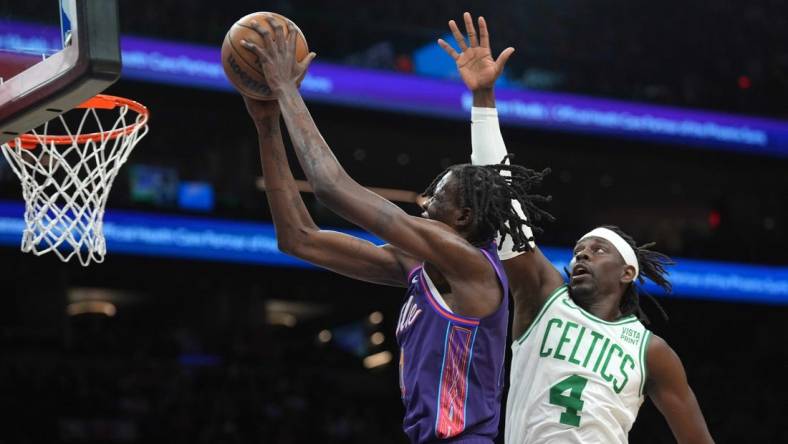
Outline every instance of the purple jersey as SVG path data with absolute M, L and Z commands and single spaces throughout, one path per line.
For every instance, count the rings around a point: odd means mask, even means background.
M 452 313 L 421 266 L 410 272 L 408 293 L 400 314 L 396 332 L 400 350 L 400 386 L 405 409 L 404 430 L 413 443 L 443 442 L 490 443 L 497 436 L 504 376 L 504 361 L 508 316 L 508 282 L 497 255 L 495 244 L 491 243 L 488 247 L 481 250 L 493 266 L 504 291 L 502 302 L 494 313 L 484 318 L 471 318 Z

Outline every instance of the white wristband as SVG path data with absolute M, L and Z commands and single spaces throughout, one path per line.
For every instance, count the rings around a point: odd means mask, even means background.
M 508 153 L 500 130 L 497 109 L 493 108 L 472 107 L 471 111 L 472 149 L 471 160 L 473 165 L 482 165 L 499 164 Z M 518 256 L 524 252 L 513 251 L 513 242 L 510 236 L 507 236 L 498 252 L 501 260 L 506 260 Z M 519 202 L 515 200 L 512 204 L 514 209 L 522 219 L 526 219 Z M 526 226 L 522 230 L 529 237 L 533 236 L 531 228 Z M 535 248 L 535 242 L 529 241 L 531 249 Z M 510 175 L 509 171 L 502 171 L 502 175 Z M 500 237 L 496 240 L 500 243 Z
M 500 163 L 507 154 L 506 147 L 500 130 L 497 109 L 491 108 L 472 107 L 471 112 L 472 142 L 472 149 L 471 160 L 474 165 L 487 165 Z

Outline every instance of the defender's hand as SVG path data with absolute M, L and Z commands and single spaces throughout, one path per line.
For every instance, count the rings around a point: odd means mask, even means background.
M 462 80 L 471 91 L 487 89 L 492 89 L 496 80 L 503 71 L 505 64 L 513 52 L 515 48 L 509 47 L 502 51 L 496 60 L 492 58 L 489 41 L 489 35 L 486 22 L 482 16 L 478 18 L 479 33 L 477 37 L 472 18 L 467 11 L 463 16 L 468 37 L 469 45 L 466 44 L 465 39 L 454 20 L 449 20 L 449 26 L 455 40 L 462 51 L 458 53 L 445 41 L 439 38 L 438 43 L 455 61 Z
M 295 47 L 298 33 L 292 23 L 288 21 L 287 25 L 288 33 L 286 38 L 284 34 L 284 28 L 280 22 L 272 17 L 267 17 L 267 21 L 273 32 L 273 38 L 270 31 L 261 26 L 255 21 L 251 22 L 252 27 L 262 38 L 264 42 L 264 47 L 245 40 L 241 42 L 243 46 L 257 55 L 257 61 L 263 72 L 269 87 L 275 96 L 281 95 L 282 90 L 290 86 L 297 86 L 303 78 L 309 65 L 316 55 L 312 51 L 300 62 L 295 61 Z

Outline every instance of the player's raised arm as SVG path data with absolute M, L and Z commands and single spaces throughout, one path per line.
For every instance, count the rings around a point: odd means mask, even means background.
M 679 358 L 667 343 L 657 336 L 653 336 L 648 348 L 646 360 L 648 379 L 646 385 L 646 392 L 663 415 L 668 423 L 678 444 L 705 444 L 714 443 L 696 398 L 688 383 L 684 367 Z
M 295 62 L 294 46 L 297 33 L 292 30 L 285 38 L 283 26 L 271 18 L 269 22 L 273 33 L 258 25 L 254 27 L 261 35 L 266 45 L 260 46 L 244 41 L 245 47 L 256 52 L 270 88 L 277 98 L 299 161 L 318 199 L 335 213 L 378 236 L 395 246 L 418 258 L 429 262 L 441 269 L 444 273 L 465 279 L 474 279 L 489 269 L 485 258 L 478 250 L 445 224 L 438 221 L 411 216 L 389 201 L 361 186 L 346 173 L 333 154 L 317 128 L 297 89 L 296 81 L 305 68 L 304 63 L 313 58 L 313 53 L 300 65 Z
M 467 41 L 454 20 L 449 20 L 449 28 L 461 52 L 458 52 L 442 38 L 438 40 L 439 45 L 455 60 L 460 76 L 473 95 L 473 106 L 471 112 L 472 163 L 476 165 L 496 164 L 502 162 L 508 154 L 500 129 L 493 85 L 503 72 L 505 64 L 514 51 L 511 47 L 505 48 L 495 60 L 492 56 L 489 32 L 485 19 L 478 16 L 478 35 L 471 16 L 467 11 L 463 16 Z M 530 322 L 529 313 L 535 313 L 547 297 L 564 282 L 560 274 L 544 256 L 531 239 L 529 252 L 514 250 L 511 238 L 503 238 L 499 254 L 507 272 L 515 301 L 515 308 L 519 315 L 515 317 L 515 333 L 525 329 Z M 522 218 L 527 218 L 519 201 L 514 201 L 512 205 Z M 528 238 L 533 238 L 532 230 L 527 226 L 523 228 Z
M 286 253 L 347 276 L 370 282 L 404 287 L 408 271 L 415 266 L 415 261 L 391 245 L 379 247 L 365 240 L 341 233 L 319 229 L 310 216 L 303 202 L 288 164 L 281 133 L 279 107 L 277 101 L 262 101 L 244 98 L 249 113 L 257 128 L 263 172 L 266 183 L 266 193 L 275 227 L 279 248 Z

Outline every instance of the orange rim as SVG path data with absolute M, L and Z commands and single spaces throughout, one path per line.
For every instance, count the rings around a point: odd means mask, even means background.
M 111 140 L 121 136 L 129 135 L 139 127 L 147 123 L 149 116 L 148 108 L 136 101 L 121 97 L 100 94 L 91 98 L 74 108 L 85 109 L 91 108 L 111 110 L 120 107 L 126 106 L 131 110 L 137 113 L 142 118 L 122 128 L 101 132 L 82 134 L 75 138 L 67 135 L 52 135 L 36 136 L 32 134 L 24 134 L 19 137 L 22 148 L 27 149 L 35 148 L 41 141 L 47 144 L 64 145 L 70 145 L 74 142 L 81 144 L 91 141 Z

